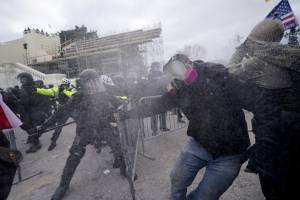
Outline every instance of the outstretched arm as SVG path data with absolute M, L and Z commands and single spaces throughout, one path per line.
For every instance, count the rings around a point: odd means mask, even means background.
M 135 108 L 129 111 L 128 116 L 129 118 L 146 117 L 152 116 L 153 114 L 157 114 L 164 113 L 169 110 L 177 106 L 176 101 L 176 96 L 169 93 L 167 93 L 162 96 L 153 100 L 149 103 L 142 104 Z
M 69 99 L 67 103 L 58 108 L 58 109 L 42 126 L 43 130 L 44 129 L 53 125 L 57 122 L 60 122 L 62 118 L 63 119 L 64 119 L 66 115 L 70 116 L 72 112 L 78 105 L 78 101 L 80 100 L 81 96 L 82 95 L 76 94 L 74 96 Z

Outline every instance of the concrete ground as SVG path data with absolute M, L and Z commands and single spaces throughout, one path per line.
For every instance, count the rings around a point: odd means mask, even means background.
M 43 135 L 41 139 L 43 146 L 41 150 L 33 154 L 24 154 L 24 160 L 21 164 L 23 177 L 25 178 L 42 170 L 42 173 L 26 181 L 13 186 L 11 193 L 8 200 L 49 200 L 59 182 L 63 167 L 68 154 L 68 150 L 72 143 L 75 133 L 75 125 L 69 125 L 63 129 L 63 133 L 58 141 L 57 147 L 52 152 L 46 151 L 50 142 L 51 133 Z M 113 159 L 109 149 L 105 148 L 100 154 L 97 154 L 93 147 L 89 146 L 85 155 L 72 180 L 69 191 L 66 195 L 65 200 L 130 200 L 130 195 L 127 180 L 119 175 L 118 169 L 112 169 L 112 165 Z M 181 147 L 187 139 L 185 131 L 185 128 L 175 132 L 148 140 L 145 145 L 147 153 L 156 159 L 153 161 L 138 155 L 137 168 L 138 179 L 135 183 L 137 200 L 164 200 L 168 199 L 170 185 L 169 174 L 175 161 L 179 154 Z M 221 200 L 263 200 L 258 179 L 256 175 L 243 172 L 244 165 L 240 174 L 228 191 L 221 197 Z M 16 134 L 20 150 L 24 152 L 27 147 L 25 143 L 26 135 L 23 131 L 17 129 Z M 191 188 L 195 187 L 199 182 L 203 173 L 203 169 L 199 174 Z M 109 168 L 110 173 L 106 174 L 103 172 Z

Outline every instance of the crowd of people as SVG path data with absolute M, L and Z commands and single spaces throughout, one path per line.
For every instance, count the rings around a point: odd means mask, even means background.
M 175 54 L 163 67 L 163 72 L 160 71 L 161 65 L 157 62 L 152 63 L 148 78 L 142 79 L 131 88 L 123 77 L 100 75 L 94 69 L 87 69 L 81 72 L 76 82 L 76 87 L 72 86 L 68 79 L 63 79 L 59 86 L 45 87 L 41 81 L 35 81 L 29 73 L 18 74 L 21 86 L 0 91 L 4 101 L 22 122 L 21 128 L 27 133 L 29 148 L 25 153 L 34 153 L 42 147 L 39 139 L 48 127 L 57 127 L 54 131 L 48 151 L 54 149 L 64 124 L 71 118 L 76 122 L 76 135 L 64 168 L 59 185 L 52 196 L 52 200 L 61 200 L 68 189 L 76 169 L 85 153 L 86 145 L 93 145 L 100 154 L 104 142 L 111 148 L 114 158 L 113 167 L 120 168 L 121 175 L 127 176 L 126 166 L 121 148 L 119 135 L 115 125 L 117 108 L 125 101 L 136 100 L 142 97 L 162 95 L 150 104 L 137 106 L 131 110 L 120 115 L 122 121 L 131 118 L 151 116 L 151 124 L 153 135 L 157 134 L 159 118 L 160 131 L 168 131 L 165 113 L 175 108 L 178 115 L 178 121 L 182 123 L 181 112 L 186 116 L 189 122 L 187 131 L 188 139 L 171 171 L 171 200 L 217 200 L 228 189 L 239 174 L 242 164 L 248 161 L 246 172 L 258 174 L 263 194 L 267 200 L 293 199 L 297 194 L 297 182 L 300 177 L 300 139 L 299 135 L 300 127 L 300 46 L 279 44 L 285 34 L 282 22 L 276 19 L 266 19 L 255 26 L 245 41 L 239 46 L 226 67 L 220 64 L 199 60 L 193 61 L 183 54 Z M 1 184 L 11 185 L 17 164 L 2 158 L 9 152 L 0 150 Z M 251 147 L 243 109 L 253 113 L 252 125 L 255 136 L 255 143 Z M 193 182 L 199 171 L 206 167 L 204 175 L 198 186 L 187 195 L 187 189 Z M 0 133 L 1 148 L 9 148 L 9 144 L 2 133 Z M 10 185 L 4 194 L 0 199 L 6 199 L 10 190 Z M 10 178 L 2 179 L 2 173 L 10 174 Z

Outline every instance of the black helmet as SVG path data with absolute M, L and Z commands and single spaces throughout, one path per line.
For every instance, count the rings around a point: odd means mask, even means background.
M 98 74 L 94 69 L 86 69 L 80 73 L 79 78 L 76 82 L 79 90 L 80 89 L 84 94 L 93 94 L 105 91 L 105 89 L 102 80 Z
M 99 78 L 99 76 L 96 70 L 92 69 L 85 69 L 87 70 L 83 70 L 79 75 L 79 76 L 80 81 L 88 81 L 94 79 Z
M 17 79 L 19 79 L 22 85 L 34 85 L 34 81 L 32 75 L 26 72 L 21 72 L 23 73 L 18 74 Z
M 40 88 L 43 88 L 44 87 L 44 83 L 43 80 L 38 80 L 34 81 L 36 86 Z

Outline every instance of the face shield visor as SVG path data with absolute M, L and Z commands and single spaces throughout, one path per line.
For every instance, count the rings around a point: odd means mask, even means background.
M 27 77 L 17 77 L 17 81 L 18 79 L 22 87 L 23 86 L 34 86 L 35 84 L 33 80 Z
M 87 80 L 77 79 L 78 89 L 84 94 L 90 95 L 100 93 L 106 91 L 106 90 L 102 81 L 100 77 L 98 78 L 96 78 Z
M 178 60 L 175 60 L 168 63 L 167 64 L 164 69 L 164 72 L 168 78 L 173 79 L 175 79 L 184 80 L 185 76 L 185 71 L 186 73 L 187 68 L 185 64 Z
M 185 78 L 186 73 L 189 68 L 192 67 L 192 63 L 187 56 L 186 56 L 182 54 L 177 54 L 171 58 L 164 67 L 163 70 L 167 77 L 172 80 L 173 79 L 177 79 L 183 81 Z
M 29 82 L 28 78 L 24 77 L 22 77 L 18 80 L 20 80 L 21 85 L 28 85 L 29 83 Z

